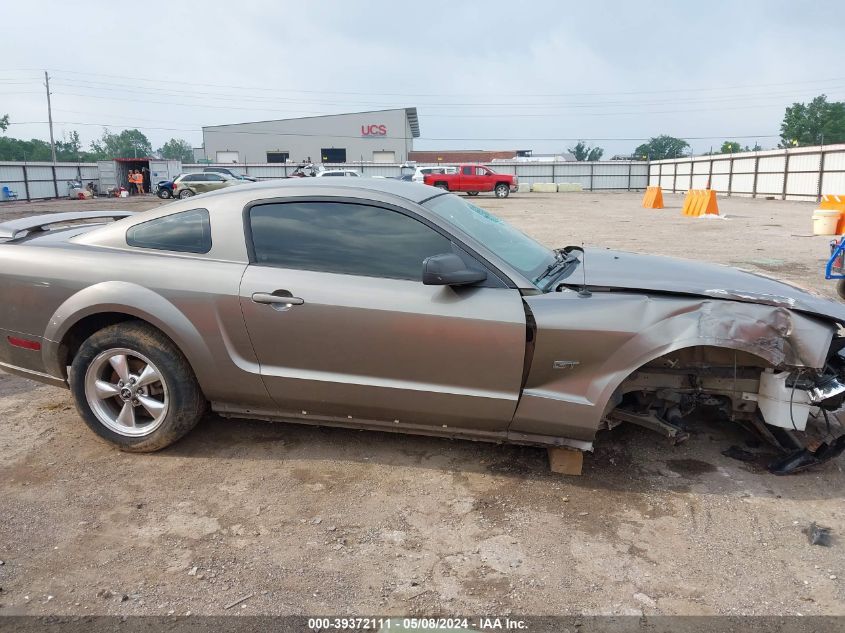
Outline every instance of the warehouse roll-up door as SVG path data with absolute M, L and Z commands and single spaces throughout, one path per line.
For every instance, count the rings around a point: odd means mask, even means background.
M 239 163 L 239 153 L 236 151 L 216 151 L 216 163 Z
M 395 151 L 373 151 L 373 163 L 395 163 Z

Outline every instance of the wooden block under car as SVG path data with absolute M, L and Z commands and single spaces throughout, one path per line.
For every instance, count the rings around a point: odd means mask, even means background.
M 548 452 L 550 470 L 555 473 L 570 475 L 581 475 L 583 463 L 583 452 L 575 449 L 560 447 L 549 447 Z

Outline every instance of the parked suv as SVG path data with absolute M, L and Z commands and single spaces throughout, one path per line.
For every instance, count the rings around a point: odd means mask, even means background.
M 451 166 L 434 166 L 422 167 L 416 166 L 413 173 L 408 180 L 415 182 L 423 183 L 426 175 L 433 174 L 452 174 L 457 173 L 457 167 Z
M 169 199 L 173 197 L 173 192 L 174 180 L 167 180 L 159 181 L 155 186 L 154 192 L 159 198 L 164 199 Z
M 255 178 L 250 176 L 239 174 L 227 168 L 215 167 L 207 167 L 203 169 L 203 173 L 217 173 L 230 176 L 235 179 L 243 181 L 255 182 L 258 180 Z
M 183 174 L 179 176 L 173 181 L 172 194 L 174 197 L 183 198 L 239 184 L 243 184 L 243 181 L 226 174 L 203 172 L 201 173 Z

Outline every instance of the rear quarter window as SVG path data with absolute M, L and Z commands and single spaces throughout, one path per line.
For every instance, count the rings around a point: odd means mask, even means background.
M 205 209 L 196 209 L 158 218 L 131 227 L 127 230 L 126 239 L 129 246 L 148 249 L 204 254 L 210 251 L 212 247 L 209 212 Z

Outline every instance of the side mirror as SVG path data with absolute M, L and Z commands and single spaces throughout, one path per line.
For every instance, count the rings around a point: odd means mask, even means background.
M 487 275 L 485 271 L 468 269 L 462 259 L 453 253 L 430 256 L 424 260 L 422 279 L 424 285 L 469 285 L 486 279 Z

